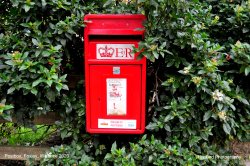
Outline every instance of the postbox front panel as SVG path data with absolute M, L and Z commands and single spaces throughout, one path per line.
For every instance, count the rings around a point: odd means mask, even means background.
M 132 130 L 141 129 L 141 121 L 140 123 L 141 115 L 141 90 L 142 65 L 90 65 L 90 105 L 91 123 L 90 127 L 93 129 L 130 129 Z
M 88 132 L 93 133 L 135 134 L 140 134 L 144 132 L 145 128 L 145 102 L 146 96 L 145 92 L 146 84 L 146 58 L 138 59 L 139 53 L 135 53 L 133 48 L 138 47 L 138 43 L 144 38 L 144 28 L 143 23 L 145 20 L 145 16 L 138 14 L 105 14 L 89 14 L 91 15 L 86 15 L 84 19 L 86 24 L 84 36 L 85 50 L 85 57 L 86 111 L 86 127 Z

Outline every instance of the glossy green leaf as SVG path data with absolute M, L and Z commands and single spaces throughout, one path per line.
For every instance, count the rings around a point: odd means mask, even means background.
M 226 134 L 230 134 L 231 130 L 231 128 L 229 124 L 227 123 L 223 123 L 223 129 Z
M 7 94 L 11 94 L 15 91 L 15 87 L 11 87 L 7 90 Z
M 23 7 L 26 13 L 27 12 L 29 11 L 31 7 L 30 6 L 25 4 Z
M 16 64 L 11 60 L 9 60 L 5 62 L 8 66 L 9 65 L 14 66 Z
M 212 115 L 212 111 L 210 110 L 206 112 L 203 117 L 203 121 L 207 121 Z
M 41 79 L 39 79 L 37 80 L 32 83 L 32 87 L 35 87 L 44 81 Z

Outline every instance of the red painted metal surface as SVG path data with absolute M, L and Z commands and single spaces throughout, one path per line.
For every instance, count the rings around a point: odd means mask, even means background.
M 86 93 L 86 128 L 89 133 L 102 133 L 125 134 L 139 134 L 143 133 L 145 129 L 146 79 L 146 59 L 144 58 L 137 60 L 138 53 L 133 53 L 133 47 L 138 47 L 138 42 L 143 39 L 144 33 L 143 21 L 145 20 L 145 16 L 141 15 L 118 15 L 104 14 L 98 15 L 91 14 L 85 16 L 84 20 L 86 25 L 84 33 L 84 40 L 85 71 Z

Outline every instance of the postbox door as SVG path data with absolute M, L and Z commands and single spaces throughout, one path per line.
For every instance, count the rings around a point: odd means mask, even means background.
M 141 129 L 141 110 L 142 112 L 141 103 L 141 97 L 142 65 L 90 65 L 90 106 L 91 128 L 96 129 L 102 128 L 117 129 Z

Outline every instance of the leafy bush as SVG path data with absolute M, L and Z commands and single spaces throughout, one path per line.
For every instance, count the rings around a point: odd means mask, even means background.
M 111 161 L 115 165 L 152 165 L 150 164 L 157 165 L 214 165 L 227 165 L 231 163 L 235 164 L 240 165 L 241 163 L 237 161 L 233 161 L 229 158 L 225 159 L 219 157 L 214 151 L 216 151 L 216 147 L 212 146 L 209 147 L 204 144 L 203 146 L 206 151 L 210 153 L 210 156 L 204 156 L 198 155 L 193 151 L 188 148 L 182 147 L 180 142 L 172 145 L 163 144 L 161 140 L 155 139 L 153 135 L 149 139 L 145 134 L 140 141 L 139 139 L 138 143 L 130 143 L 130 147 L 129 151 L 124 148 L 117 148 L 115 143 L 112 145 L 111 152 L 106 155 L 105 158 L 107 161 Z
M 82 55 L 81 46 L 77 46 L 83 35 L 77 35 L 82 32 L 80 28 L 83 27 L 82 18 L 84 15 L 84 11 L 91 11 L 91 4 L 87 5 L 83 3 L 76 1 L 69 2 L 65 1 L 26 1 L 7 0 L 1 3 L 1 21 L 4 24 L 1 24 L 0 47 L 1 60 L 0 65 L 1 74 L 0 75 L 1 100 L 6 101 L 7 105 L 13 105 L 15 107 L 11 114 L 19 119 L 28 119 L 41 114 L 54 110 L 59 110 L 61 106 L 58 101 L 60 102 L 62 94 L 67 94 L 69 89 L 66 83 L 67 74 L 74 73 L 77 68 L 72 69 L 70 66 L 70 61 L 77 61 Z M 8 111 L 3 111 L 4 114 Z
M 95 165 L 99 162 L 95 162 L 93 157 L 92 157 L 89 155 L 87 155 L 88 150 L 86 149 L 86 145 L 84 145 L 81 143 L 71 142 L 73 143 L 69 146 L 64 146 L 64 145 L 52 147 L 50 152 L 45 154 L 43 161 L 40 165 L 45 165 L 43 166 L 52 165 L 63 165 L 67 166 L 74 165 Z
M 235 139 L 243 140 L 250 138 L 249 131 L 250 112 L 249 99 L 250 45 L 250 2 L 242 0 L 226 1 L 203 1 L 193 0 L 189 1 L 171 0 L 166 1 L 158 0 L 116 1 L 112 0 L 95 2 L 87 1 L 73 1 L 69 2 L 65 0 L 39 1 L 31 1 L 5 0 L 1 5 L 1 15 L 0 54 L 0 97 L 1 103 L 0 108 L 4 119 L 10 119 L 13 115 L 26 123 L 35 116 L 51 111 L 58 111 L 66 120 L 56 123 L 60 125 L 62 138 L 73 137 L 73 143 L 64 147 L 75 154 L 69 157 L 61 158 L 44 158 L 41 164 L 82 165 L 107 165 L 111 164 L 118 165 L 216 165 L 220 164 L 227 165 L 239 164 L 237 160 L 225 160 L 211 156 L 222 155 L 229 155 L 228 143 Z M 139 43 L 138 51 L 144 50 L 141 56 L 148 57 L 148 88 L 149 100 L 147 136 L 140 137 L 139 142 L 137 136 L 126 139 L 117 139 L 115 144 L 111 145 L 115 140 L 108 136 L 98 137 L 86 135 L 84 128 L 84 100 L 82 87 L 69 90 L 67 83 L 67 74 L 82 74 L 82 53 L 83 15 L 89 13 L 143 13 L 147 16 L 145 40 Z M 56 147 L 51 150 L 52 154 L 61 154 L 60 147 Z M 203 160 L 202 156 L 209 156 L 211 157 Z M 81 144 L 81 139 L 87 144 Z
M 44 143 L 42 142 L 47 139 L 48 139 L 49 136 L 57 130 L 54 126 L 46 125 L 35 125 L 36 129 L 34 132 L 31 128 L 27 128 L 16 125 L 17 124 L 6 122 L 8 123 L 4 123 L 0 124 L 0 128 L 1 132 L 0 137 L 0 144 L 17 145 L 24 145 L 28 146 L 29 145 L 33 146 L 36 144 Z

